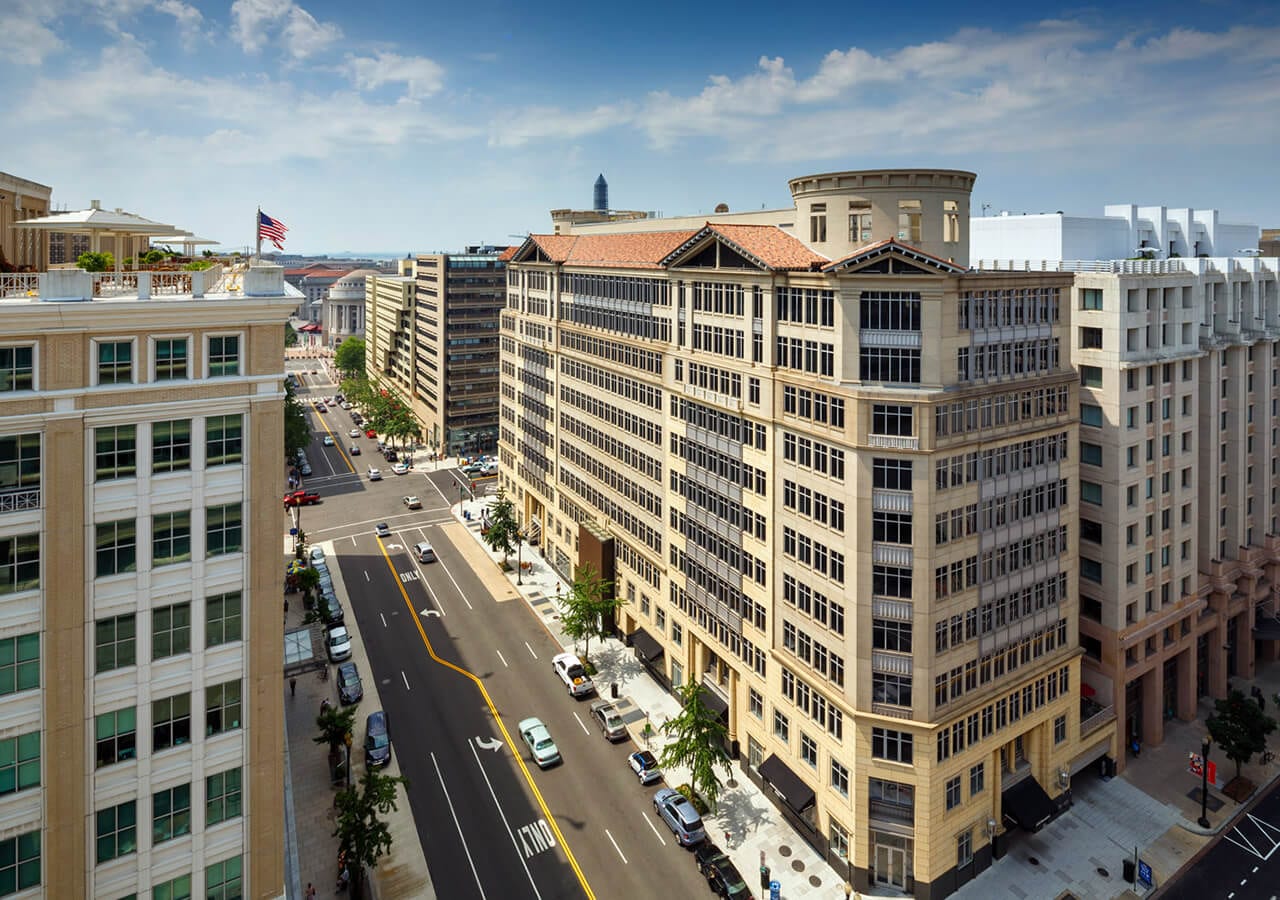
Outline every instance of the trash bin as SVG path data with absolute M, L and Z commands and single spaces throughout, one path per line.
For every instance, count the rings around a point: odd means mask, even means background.
M 770 868 L 766 865 L 762 865 L 759 870 L 760 874 L 760 882 L 762 890 L 768 891 L 771 878 L 770 877 Z
M 1122 865 L 1122 877 L 1125 882 L 1134 884 L 1136 875 L 1135 870 L 1135 864 L 1133 858 L 1124 858 Z
M 619 689 L 617 683 L 611 683 L 610 690 L 611 698 L 615 700 L 619 698 Z

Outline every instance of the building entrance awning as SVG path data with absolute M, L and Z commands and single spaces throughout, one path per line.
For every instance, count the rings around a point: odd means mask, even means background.
M 664 650 L 658 641 L 642 629 L 637 629 L 631 636 L 631 641 L 637 655 L 643 662 L 651 663 L 663 657 Z
M 1053 816 L 1055 810 L 1053 802 L 1043 788 L 1033 776 L 1028 776 L 1003 792 L 1002 800 L 1005 819 L 1012 819 L 1023 831 L 1036 832 Z
M 770 755 L 759 767 L 759 774 L 792 810 L 798 815 L 815 803 L 815 792 L 793 772 L 784 762 L 775 755 Z
M 703 706 L 719 718 L 727 720 L 728 710 L 728 704 L 726 699 L 722 697 L 716 692 L 704 684 L 701 689 L 700 694 L 700 700 Z

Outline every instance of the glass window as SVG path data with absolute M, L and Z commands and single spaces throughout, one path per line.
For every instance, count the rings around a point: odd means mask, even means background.
M 156 566 L 188 561 L 191 559 L 191 515 L 189 511 L 159 513 L 153 517 L 153 541 L 152 564 Z
M 1103 501 L 1102 496 L 1102 487 L 1100 484 L 1082 480 L 1081 483 L 1081 501 L 1097 505 L 1101 505 Z
M 1067 719 L 1065 715 L 1054 718 L 1054 740 L 1055 744 L 1063 743 L 1066 739 Z
M 191 810 L 190 783 L 154 792 L 153 797 L 153 844 L 157 844 L 191 833 Z
M 187 874 L 154 886 L 152 890 L 152 900 L 191 900 L 192 896 L 191 881 L 191 876 Z
M 240 552 L 242 548 L 242 538 L 241 503 L 209 507 L 206 511 L 206 556 L 212 556 Z
M 0 840 L 0 895 L 8 895 L 39 885 L 41 881 L 41 833 L 38 829 L 4 840 Z
M 155 379 L 159 381 L 185 379 L 188 377 L 188 345 L 185 337 L 176 339 L 159 339 L 155 341 Z
M 103 577 L 123 573 L 136 571 L 136 521 L 132 519 L 96 524 L 96 576 Z
M 154 609 L 152 613 L 152 634 L 153 660 L 190 652 L 190 604 L 185 602 Z
M 39 488 L 41 481 L 41 435 L 37 432 L 23 434 L 0 436 L 0 493 L 31 488 Z M 15 505 L 19 508 L 28 508 L 17 502 L 22 498 L 15 498 Z
M 98 383 L 102 385 L 132 383 L 132 341 L 117 341 L 115 342 L 98 342 L 97 347 L 97 365 Z
M 242 768 L 235 768 L 206 777 L 206 826 L 211 826 L 233 818 L 239 817 L 242 813 Z
M 1081 289 L 1080 293 L 1081 305 L 1081 309 L 1088 310 L 1103 310 L 1103 304 L 1102 289 Z
M 242 896 L 242 858 L 238 855 L 227 860 L 210 865 L 206 870 L 206 900 L 239 900 Z
M 801 746 L 801 757 L 804 762 L 812 768 L 816 768 L 818 760 L 818 750 L 816 742 L 809 736 L 802 733 L 800 742 Z
M 849 770 L 839 762 L 833 758 L 830 767 L 830 783 L 832 788 L 842 796 L 847 797 L 849 789 Z
M 785 743 L 789 742 L 789 721 L 786 715 L 775 709 L 773 730 L 776 737 Z
M 137 442 L 135 425 L 95 427 L 95 481 L 101 481 L 115 479 L 137 477 Z
M 39 534 L 5 536 L 0 539 L 0 595 L 35 589 L 40 586 L 40 541 Z
M 97 862 L 102 863 L 135 852 L 137 842 L 136 801 L 132 801 L 97 811 L 96 818 Z
M 243 416 L 239 414 L 210 417 L 206 419 L 206 466 L 212 466 L 238 463 L 242 462 L 242 442 Z
M 1080 441 L 1081 461 L 1084 463 L 1096 466 L 1103 466 L 1103 449 L 1101 445 L 1095 444 L 1090 442 Z
M 1103 412 L 1101 407 L 1095 405 L 1082 403 L 1080 407 L 1081 411 L 1081 424 L 1096 427 L 1102 427 L 1104 423 L 1103 418 Z
M 34 347 L 30 345 L 20 346 L 0 347 L 0 392 L 8 392 L 25 391 L 34 389 Z
M 156 422 L 152 424 L 152 473 L 159 473 L 191 470 L 191 419 Z
M 190 743 L 190 693 L 184 693 L 152 702 L 153 735 L 153 752 Z
M 237 591 L 209 596 L 206 601 L 206 625 L 207 647 L 241 640 L 241 593 Z
M 973 863 L 972 844 L 972 828 L 965 830 L 957 836 L 957 867 L 963 867 Z
M 1079 366 L 1080 370 L 1081 384 L 1087 387 L 1103 387 L 1103 372 L 1101 367 L 1093 366 Z
M 763 715 L 763 698 L 761 694 L 753 688 L 749 688 L 749 709 L 752 715 L 758 719 L 762 719 Z
M 970 790 L 971 796 L 981 793 L 984 789 L 985 783 L 985 763 L 979 763 L 971 767 L 969 772 Z
M 241 727 L 241 684 L 238 679 L 206 688 L 206 736 L 219 734 Z
M 95 731 L 97 768 L 136 758 L 136 708 L 131 707 L 98 715 L 95 720 Z
M 945 801 L 946 809 L 950 810 L 960 805 L 962 796 L 961 785 L 961 778 L 957 775 L 947 780 L 945 787 Z
M 0 740 L 0 795 L 9 794 L 40 785 L 41 769 L 41 733 L 38 731 Z
M 0 639 L 0 696 L 40 687 L 40 640 L 37 632 L 9 638 Z
M 95 647 L 96 673 L 101 673 L 136 664 L 136 625 L 134 613 L 96 620 L 95 625 Z
M 239 336 L 215 336 L 208 339 L 209 355 L 209 377 L 217 377 L 235 376 L 240 374 Z

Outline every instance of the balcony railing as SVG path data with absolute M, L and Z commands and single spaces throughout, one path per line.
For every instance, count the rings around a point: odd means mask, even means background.
M 873 434 L 868 436 L 868 444 L 873 447 L 898 450 L 914 450 L 919 448 L 919 437 L 913 436 L 878 435 Z
M 909 513 L 913 508 L 913 492 L 905 490 L 873 489 L 872 499 L 874 511 L 896 512 Z
M 860 346 L 869 347 L 917 348 L 922 347 L 922 336 L 920 331 L 902 331 L 871 329 L 860 329 L 859 334 Z
M 872 650 L 871 665 L 873 671 L 901 675 L 912 675 L 912 659 L 911 655 L 876 650 Z
M 41 490 L 38 486 L 34 488 L 23 488 L 0 491 L 0 513 L 4 513 L 27 510 L 39 509 L 41 502 Z
M 38 295 L 39 287 L 39 273 L 0 273 L 0 299 L 6 298 L 31 297 Z
M 872 712 L 876 714 L 905 719 L 910 719 L 912 714 L 911 708 L 881 703 L 876 703 L 872 702 Z
M 914 808 L 910 806 L 871 799 L 869 802 L 870 806 L 870 818 L 885 821 L 901 823 L 914 825 Z
M 873 554 L 873 563 L 891 565 L 902 567 L 911 567 L 913 563 L 913 550 L 910 546 L 894 545 L 877 542 L 873 542 L 872 546 Z
M 1106 706 L 1086 718 L 1082 718 L 1080 726 L 1080 734 L 1082 738 L 1086 735 L 1101 728 L 1116 718 L 1114 706 Z

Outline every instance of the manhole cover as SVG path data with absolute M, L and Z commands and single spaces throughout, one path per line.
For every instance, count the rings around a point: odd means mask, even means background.
M 1028 863 L 1033 866 L 1039 866 L 1039 859 L 1033 856 L 1028 858 Z
M 810 876 L 808 880 L 812 887 L 817 888 L 821 886 L 822 882 L 820 878 L 816 876 Z
M 1097 867 L 1096 871 L 1100 876 L 1105 877 L 1109 877 L 1109 871 L 1103 867 Z
M 791 865 L 792 869 L 798 873 L 803 872 L 805 868 L 805 863 L 797 859 L 792 861 Z
M 791 857 L 792 851 L 790 847 L 786 845 L 781 845 L 778 850 L 779 854 L 784 857 Z

